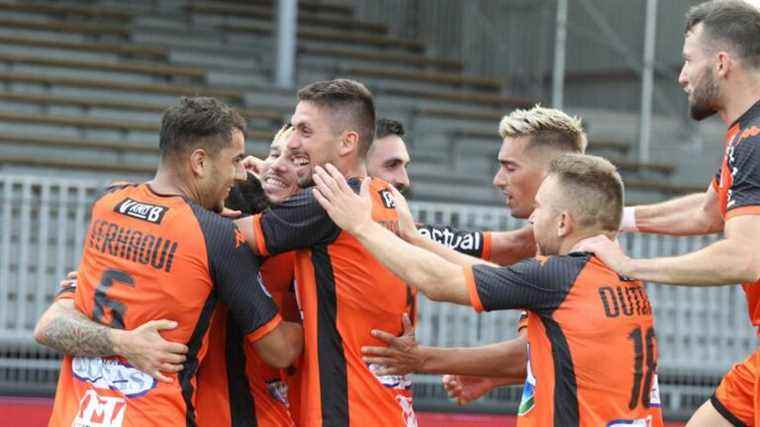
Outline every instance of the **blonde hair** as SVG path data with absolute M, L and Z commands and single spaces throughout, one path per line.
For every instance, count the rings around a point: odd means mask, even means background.
M 542 107 L 538 104 L 529 110 L 518 109 L 503 117 L 499 125 L 499 134 L 502 138 L 513 137 L 532 136 L 531 145 L 539 147 L 548 147 L 570 152 L 585 153 L 587 145 L 587 138 L 580 118 L 569 115 L 557 109 Z
M 598 227 L 606 231 L 615 231 L 619 229 L 624 202 L 624 186 L 621 178 L 614 165 L 602 157 L 582 154 L 565 153 L 554 159 L 550 164 L 548 176 L 555 176 L 559 181 L 566 206 L 574 215 L 581 226 L 586 227 Z
M 293 126 L 289 123 L 285 123 L 280 129 L 273 138 L 272 143 L 273 144 L 282 140 L 287 140 L 293 132 L 294 130 Z

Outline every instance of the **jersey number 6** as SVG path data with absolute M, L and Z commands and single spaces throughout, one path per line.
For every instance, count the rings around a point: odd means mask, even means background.
M 119 282 L 130 287 L 134 287 L 134 281 L 132 277 L 126 273 L 117 270 L 109 269 L 104 272 L 100 282 L 94 293 L 94 305 L 92 317 L 97 322 L 108 325 L 114 328 L 124 329 L 124 316 L 127 308 L 121 302 L 111 299 L 107 296 L 107 292 L 110 287 L 114 285 L 114 282 Z M 105 315 L 106 307 L 110 308 L 111 314 L 111 322 L 106 321 Z

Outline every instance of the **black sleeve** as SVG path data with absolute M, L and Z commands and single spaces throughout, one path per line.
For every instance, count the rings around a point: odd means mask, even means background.
M 473 274 L 477 293 L 484 310 L 488 311 L 519 308 L 540 312 L 550 312 L 557 308 L 565 298 L 576 278 L 590 256 L 585 254 L 568 256 L 555 256 L 543 259 L 529 259 L 507 267 L 494 267 L 486 265 L 473 265 Z
M 449 226 L 437 225 L 418 224 L 417 228 L 420 234 L 455 251 L 479 258 L 483 258 L 483 253 L 485 241 L 484 233 L 480 232 L 472 232 L 462 231 Z
M 260 259 L 253 254 L 241 233 L 232 221 L 197 206 L 192 206 L 205 237 L 210 275 L 219 299 L 227 305 L 231 314 L 245 335 L 252 333 L 272 320 L 278 312 L 277 307 L 261 283 L 259 276 Z
M 307 188 L 282 203 L 267 210 L 261 214 L 261 228 L 268 253 L 274 255 L 292 250 L 306 248 L 318 245 L 332 243 L 342 231 L 332 220 L 313 195 L 311 188 Z M 353 179 L 348 182 L 354 190 L 358 192 L 358 180 Z
M 741 141 L 729 150 L 728 158 L 728 162 L 732 177 L 732 184 L 729 193 L 727 208 L 729 210 L 741 207 L 760 205 L 760 136 L 751 136 Z

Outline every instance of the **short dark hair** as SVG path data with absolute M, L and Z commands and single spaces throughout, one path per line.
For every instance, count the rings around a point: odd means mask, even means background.
M 240 114 L 217 99 L 209 97 L 182 97 L 177 105 L 170 106 L 164 113 L 161 124 L 159 145 L 161 157 L 169 156 L 184 153 L 199 147 L 203 148 L 213 155 L 217 154 L 220 150 L 230 144 L 233 130 L 237 129 L 245 135 L 246 123 Z
M 307 101 L 349 118 L 349 122 L 335 123 L 343 128 L 338 130 L 333 128 L 336 133 L 349 129 L 359 133 L 359 155 L 365 158 L 374 137 L 375 123 L 375 107 L 372 93 L 362 84 L 356 81 L 347 79 L 334 79 L 334 80 L 314 82 L 299 90 L 297 95 L 299 101 Z
M 760 9 L 743 0 L 712 0 L 693 7 L 687 12 L 686 17 L 685 33 L 689 32 L 698 24 L 703 24 L 704 40 L 709 40 L 713 43 L 721 43 L 730 48 L 752 68 L 760 68 Z
M 261 212 L 269 206 L 269 202 L 263 189 L 260 181 L 253 173 L 248 173 L 245 181 L 239 182 L 230 189 L 230 193 L 225 201 L 225 207 L 233 210 L 237 210 L 241 211 L 243 215 L 253 215 Z
M 567 207 L 575 216 L 580 225 L 584 227 L 598 227 L 606 231 L 617 231 L 620 225 L 624 203 L 624 189 L 622 180 L 615 166 L 605 159 L 597 156 L 574 153 L 565 153 L 551 161 L 548 175 L 557 177 L 562 187 L 562 192 L 567 202 Z
M 405 130 L 402 123 L 398 121 L 391 119 L 385 118 L 381 118 L 377 120 L 375 132 L 375 138 L 380 139 L 390 135 L 395 135 L 402 138 L 405 134 Z

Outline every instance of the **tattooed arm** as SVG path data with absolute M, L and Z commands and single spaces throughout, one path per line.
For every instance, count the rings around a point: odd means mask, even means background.
M 34 331 L 34 337 L 39 343 L 74 356 L 102 357 L 116 355 L 122 356 L 135 367 L 161 381 L 170 382 L 171 378 L 164 376 L 161 372 L 176 372 L 181 371 L 187 349 L 185 345 L 164 340 L 158 331 L 176 327 L 176 322 L 165 320 L 150 321 L 133 330 L 121 330 L 108 327 L 93 321 L 77 310 L 72 299 L 59 299 L 52 304 L 39 320 Z

